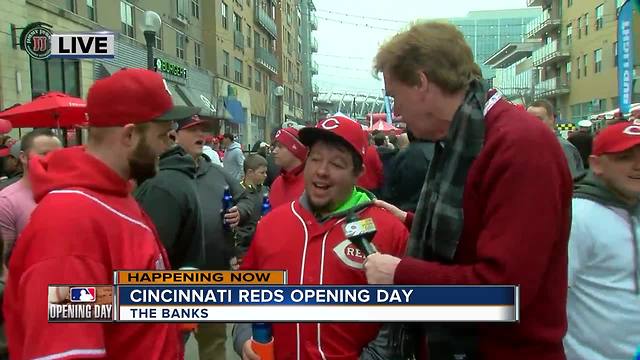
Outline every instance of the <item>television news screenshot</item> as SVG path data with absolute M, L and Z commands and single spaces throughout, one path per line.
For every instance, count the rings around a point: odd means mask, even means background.
M 396 0 L 0 0 L 0 360 L 640 360 L 640 0 Z

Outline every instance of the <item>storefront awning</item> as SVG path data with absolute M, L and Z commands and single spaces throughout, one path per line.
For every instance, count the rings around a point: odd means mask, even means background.
M 234 98 L 229 97 L 225 97 L 223 101 L 226 112 L 228 112 L 230 116 L 229 119 L 232 123 L 241 124 L 245 123 L 246 119 L 245 112 L 240 101 Z
M 188 103 L 189 106 L 199 107 L 201 110 L 199 115 L 205 117 L 216 117 L 216 108 L 215 103 L 211 101 L 212 97 L 208 94 L 202 93 L 197 90 L 191 89 L 187 87 L 180 85 L 176 86 L 182 96 Z
M 171 94 L 174 106 L 180 105 L 183 106 L 190 106 L 180 93 L 178 89 L 178 85 L 176 84 L 171 83 L 167 82 L 168 87 Z

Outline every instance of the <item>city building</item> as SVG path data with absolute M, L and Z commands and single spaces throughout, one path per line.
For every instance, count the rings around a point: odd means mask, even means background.
M 301 4 L 297 1 L 253 0 L 174 0 L 164 1 L 142 0 L 11 0 L 0 14 L 0 27 L 14 30 L 0 33 L 0 97 L 0 111 L 17 103 L 25 103 L 45 92 L 55 90 L 84 98 L 93 81 L 124 67 L 147 68 L 147 54 L 145 38 L 141 28 L 144 11 L 151 10 L 159 14 L 163 23 L 154 40 L 154 68 L 165 77 L 175 103 L 201 107 L 201 116 L 213 119 L 215 133 L 232 132 L 246 145 L 268 139 L 269 130 L 289 118 L 304 119 L 303 99 L 311 99 L 311 56 L 301 56 L 302 43 L 315 27 L 312 22 L 313 2 Z M 50 24 L 52 32 L 111 31 L 116 32 L 115 59 L 57 59 L 33 60 L 18 45 L 21 29 L 36 21 Z M 284 96 L 279 96 L 279 87 L 286 88 Z M 277 105 L 279 98 L 283 103 L 279 114 Z M 306 110 L 311 111 L 310 100 Z
M 510 101 L 520 104 L 528 104 L 533 100 L 535 88 L 534 85 L 537 79 L 538 74 L 534 71 L 531 57 L 533 52 L 542 46 L 538 40 L 533 42 L 509 43 L 499 50 L 485 61 L 483 65 L 488 66 L 495 70 L 495 76 L 493 79 L 493 86 L 499 89 Z
M 317 119 L 314 113 L 314 97 L 319 96 L 319 87 L 313 83 L 313 76 L 318 74 L 318 64 L 312 59 L 312 54 L 318 52 L 318 42 L 314 35 L 314 31 L 318 30 L 318 20 L 315 6 L 312 0 L 300 0 L 300 7 L 302 14 L 302 24 L 300 32 L 302 43 L 302 85 L 303 91 L 302 98 L 303 118 L 304 122 L 314 124 Z
M 618 108 L 617 57 L 617 11 L 624 1 L 584 0 L 528 0 L 528 6 L 543 6 L 543 14 L 528 25 L 526 36 L 530 39 L 542 39 L 542 47 L 532 53 L 532 68 L 539 73 L 539 79 L 534 88 L 534 98 L 548 98 L 556 107 L 559 120 L 574 122 L 594 114 L 613 109 Z M 634 34 L 640 34 L 640 20 L 637 10 L 634 15 Z M 638 69 L 640 49 L 636 44 L 635 67 L 635 78 L 639 77 L 640 73 Z M 640 102 L 640 86 L 636 80 L 634 89 L 633 102 Z
M 476 61 L 480 66 L 485 79 L 492 79 L 495 74 L 495 70 L 483 63 L 497 51 L 509 43 L 523 42 L 524 38 L 525 29 L 528 23 L 540 15 L 540 8 L 525 8 L 523 9 L 515 9 L 484 11 L 472 11 L 465 17 L 449 19 L 449 22 L 458 26 L 472 50 Z

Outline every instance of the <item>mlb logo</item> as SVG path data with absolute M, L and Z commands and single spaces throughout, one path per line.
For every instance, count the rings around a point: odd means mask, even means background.
M 82 303 L 87 302 L 95 302 L 96 298 L 96 291 L 95 287 L 71 287 L 70 290 L 70 302 L 80 302 Z

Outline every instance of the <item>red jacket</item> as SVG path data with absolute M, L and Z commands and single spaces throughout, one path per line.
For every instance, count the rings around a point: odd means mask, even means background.
M 19 360 L 43 357 L 59 359 L 87 358 L 130 359 L 182 359 L 183 349 L 176 324 L 102 324 L 94 323 L 56 324 L 47 322 L 48 284 L 112 284 L 114 269 L 160 269 L 169 268 L 166 254 L 156 234 L 152 223 L 129 193 L 128 183 L 98 159 L 86 153 L 82 147 L 57 150 L 45 158 L 33 158 L 29 168 L 35 199 L 38 204 L 29 223 L 17 241 L 9 266 L 9 276 L 4 295 L 4 311 L 6 331 L 12 359 Z
M 248 252 L 242 263 L 243 270 L 258 270 L 275 269 L 288 271 L 289 284 L 321 285 L 325 284 L 340 285 L 363 285 L 367 284 L 363 266 L 364 257 L 350 241 L 346 239 L 340 225 L 344 220 L 344 214 L 335 216 L 321 224 L 299 200 L 275 209 L 260 221 Z M 380 327 L 379 323 L 278 323 L 273 325 L 275 352 L 275 358 L 279 360 L 298 359 L 322 359 L 321 350 L 326 360 L 346 360 L 357 359 L 365 346 L 377 336 Z M 405 251 L 408 232 L 401 222 L 384 210 L 368 203 L 359 206 L 365 208 L 358 213 L 361 218 L 372 217 L 378 231 L 372 242 L 383 253 L 401 256 Z M 300 354 L 295 353 L 299 344 Z
M 274 209 L 279 206 L 299 199 L 304 190 L 304 176 L 303 172 L 304 168 L 304 163 L 296 168 L 289 172 L 282 170 L 280 175 L 274 181 L 270 190 L 269 197 L 270 204 Z
M 396 270 L 395 284 L 520 284 L 520 323 L 511 325 L 499 324 L 479 325 L 479 345 L 482 359 L 556 360 L 565 359 L 562 340 L 566 331 L 567 259 L 572 183 L 563 152 L 553 133 L 540 121 L 505 101 L 499 101 L 489 113 L 486 122 L 485 145 L 469 171 L 463 195 L 464 227 L 453 265 L 427 262 L 407 257 L 403 258 Z
M 384 174 L 383 165 L 375 145 L 369 145 L 366 151 L 364 161 L 365 171 L 358 181 L 357 185 L 368 190 L 376 190 L 381 188 L 383 184 Z

